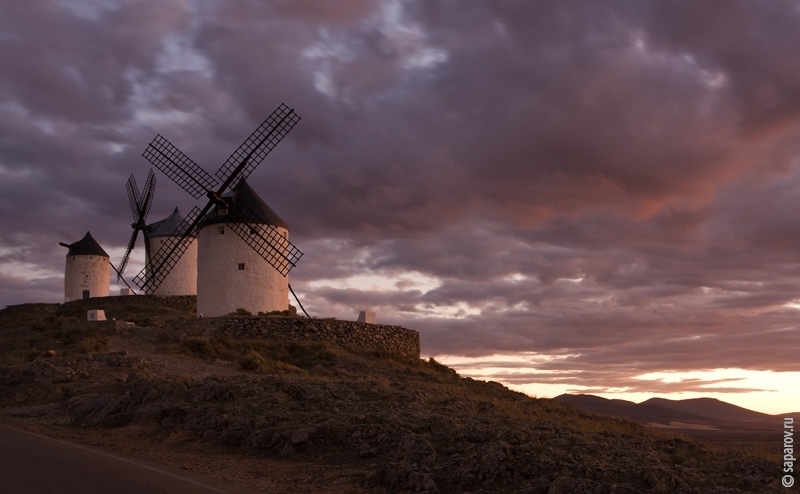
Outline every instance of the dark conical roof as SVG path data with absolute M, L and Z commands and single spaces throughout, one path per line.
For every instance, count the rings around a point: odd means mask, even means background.
M 246 218 L 254 223 L 270 225 L 289 229 L 288 224 L 264 202 L 258 194 L 247 184 L 245 180 L 241 180 L 232 193 L 223 197 L 223 199 L 229 206 L 230 210 L 240 218 Z M 207 215 L 203 225 L 223 222 L 222 218 L 218 217 L 214 209 Z
M 152 223 L 148 226 L 147 237 L 149 238 L 173 236 L 181 222 L 185 219 L 179 210 L 177 206 L 170 216 L 162 220 Z
M 74 243 L 68 245 L 69 250 L 67 255 L 89 255 L 100 256 L 108 258 L 109 256 L 91 235 L 87 230 L 86 235 L 80 240 Z

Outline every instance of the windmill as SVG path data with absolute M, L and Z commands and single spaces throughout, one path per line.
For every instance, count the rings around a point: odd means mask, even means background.
M 196 199 L 206 196 L 209 200 L 201 210 L 196 205 L 176 228 L 172 235 L 152 258 L 150 264 L 133 279 L 147 293 L 153 293 L 177 263 L 188 248 L 192 239 L 198 235 L 201 224 L 214 207 L 214 223 L 235 233 L 251 250 L 272 267 L 275 273 L 285 278 L 303 254 L 287 239 L 288 235 L 277 228 L 264 228 L 263 215 L 258 211 L 253 211 L 248 201 L 232 202 L 245 180 L 301 118 L 292 110 L 282 103 L 231 155 L 218 169 L 214 178 L 162 136 L 158 134 L 144 151 L 143 156 L 172 180 Z M 198 300 L 202 287 L 198 279 Z M 231 197 L 222 198 L 227 191 Z M 199 250 L 204 249 L 200 241 Z M 198 302 L 198 313 L 202 311 Z M 244 263 L 238 263 L 241 270 Z
M 159 286 L 153 291 L 153 295 L 168 296 L 197 295 L 197 243 L 196 238 L 189 238 L 188 247 Z M 169 216 L 159 221 L 148 224 L 145 238 L 147 250 L 146 269 L 152 269 L 153 259 L 169 243 L 175 231 L 184 220 L 177 206 Z
M 97 297 L 107 297 L 109 292 L 109 283 L 110 265 L 109 256 L 87 230 L 86 235 L 80 240 L 71 244 L 60 242 L 60 245 L 69 249 L 66 257 L 64 287 L 64 302 Z
M 148 227 L 145 222 L 152 203 L 156 182 L 154 171 L 150 169 L 142 191 L 140 194 L 134 174 L 130 176 L 125 186 L 129 200 L 130 207 L 134 223 L 130 224 L 133 229 L 127 248 L 118 268 L 115 269 L 118 275 L 117 280 L 120 280 L 127 265 L 131 252 L 135 245 L 139 232 L 143 231 L 145 243 L 146 257 L 149 260 L 149 243 L 147 237 Z

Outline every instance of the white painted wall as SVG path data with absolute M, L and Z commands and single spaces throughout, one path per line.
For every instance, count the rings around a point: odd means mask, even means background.
M 197 264 L 198 246 L 197 239 L 193 239 L 179 260 L 153 294 L 162 296 L 197 295 Z M 170 237 L 156 237 L 149 239 L 150 245 L 150 256 L 154 257 Z M 147 270 L 151 269 L 150 259 L 147 259 Z
M 288 278 L 282 275 L 258 254 L 226 225 L 220 224 L 212 224 L 204 227 L 198 234 L 197 277 L 197 306 L 198 316 L 211 317 L 223 316 L 242 308 L 253 314 L 288 309 Z M 276 229 L 288 239 L 288 232 L 285 228 L 259 224 L 261 230 Z M 239 264 L 244 264 L 244 270 L 238 269 Z
M 109 258 L 101 256 L 81 255 L 66 255 L 64 301 L 78 300 L 83 298 L 83 291 L 88 289 L 90 298 L 99 297 L 105 297 L 109 295 L 109 287 L 110 271 Z

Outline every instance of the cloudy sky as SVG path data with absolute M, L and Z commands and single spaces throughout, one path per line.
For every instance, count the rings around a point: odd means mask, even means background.
M 581 391 L 624 399 L 712 397 L 771 413 L 800 411 L 800 245 L 800 1 L 618 1 L 250 0 L 42 0 L 1 4 L 0 19 L 0 305 L 62 301 L 65 242 L 75 242 L 89 230 L 118 263 L 130 234 L 130 214 L 123 184 L 132 172 L 142 184 L 150 165 L 140 154 L 159 132 L 211 173 L 283 101 L 303 119 L 251 176 L 249 182 L 290 225 L 292 240 L 305 254 L 290 278 L 304 305 L 315 316 L 353 319 L 360 309 L 374 309 L 380 321 L 420 330 L 423 353 L 456 366 L 463 374 L 495 379 L 541 397 Z M 176 205 L 187 211 L 195 201 L 160 172 L 150 221 L 166 217 Z M 141 243 L 127 272 L 134 275 L 142 266 Z

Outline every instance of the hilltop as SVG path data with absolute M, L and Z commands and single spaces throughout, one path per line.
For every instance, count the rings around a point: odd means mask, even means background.
M 166 320 L 193 317 L 191 304 L 167 304 L 156 297 L 130 297 L 130 303 L 107 310 L 107 317 L 136 322 L 136 326 L 99 332 L 91 323 L 74 325 L 86 316 L 81 304 L 25 304 L 0 310 L 0 420 L 51 435 L 92 444 L 258 487 L 267 492 L 551 493 L 782 492 L 778 458 L 755 451 L 720 450 L 653 431 L 628 419 L 603 417 L 555 400 L 530 398 L 496 383 L 464 378 L 438 362 L 367 349 L 312 342 L 177 335 L 163 329 Z

